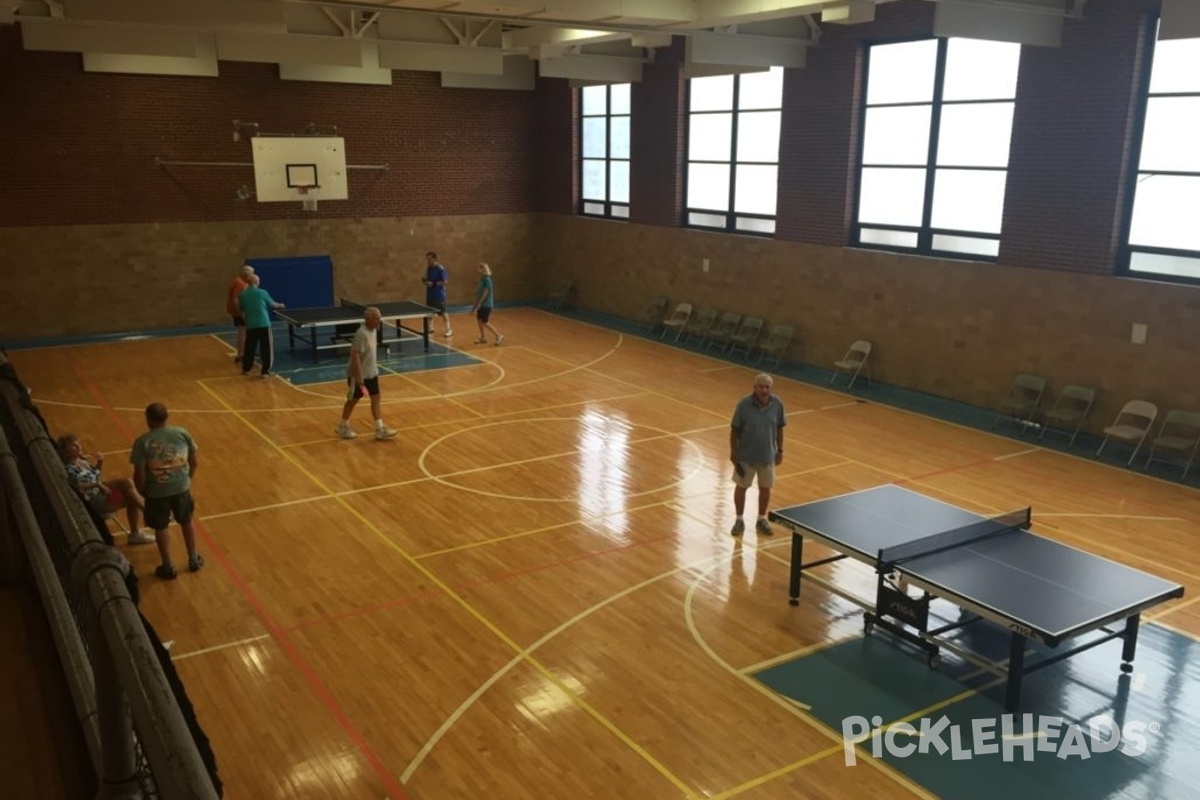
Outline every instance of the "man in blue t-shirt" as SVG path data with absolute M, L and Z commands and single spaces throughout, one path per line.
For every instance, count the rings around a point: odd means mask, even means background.
M 757 475 L 759 489 L 756 531 L 769 536 L 773 531 L 767 517 L 770 496 L 775 477 L 775 467 L 783 461 L 784 429 L 787 423 L 782 401 L 772 394 L 773 380 L 769 375 L 759 373 L 755 378 L 752 393 L 741 399 L 735 408 L 731 423 L 730 446 L 730 460 L 734 467 L 735 492 L 734 497 L 736 519 L 731 531 L 732 536 L 740 536 L 745 530 L 743 515 L 747 491 Z
M 426 305 L 436 310 L 444 323 L 444 337 L 451 337 L 453 333 L 446 309 L 446 286 L 448 282 L 448 274 L 446 269 L 438 260 L 437 252 L 430 251 L 426 254 L 427 262 L 426 276 L 421 281 L 426 287 Z
M 237 296 L 237 302 L 245 321 L 246 336 L 242 359 L 242 374 L 248 376 L 253 365 L 256 348 L 260 352 L 261 377 L 265 378 L 269 377 L 272 364 L 272 345 L 270 312 L 275 309 L 284 308 L 284 304 L 275 301 L 260 285 L 259 275 L 253 274 L 246 277 L 247 287 Z

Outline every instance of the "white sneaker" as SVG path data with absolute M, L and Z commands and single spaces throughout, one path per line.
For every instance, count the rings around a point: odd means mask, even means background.
M 503 343 L 504 339 L 504 335 L 499 335 L 496 340 L 495 345 L 499 346 Z
M 127 538 L 127 543 L 132 545 L 147 544 L 153 543 L 157 540 L 153 534 L 145 532 L 139 529 L 130 532 Z
M 449 329 L 446 329 L 444 333 L 444 337 L 451 337 L 453 334 L 453 330 L 448 328 Z
M 350 427 L 347 423 L 343 422 L 337 425 L 334 433 L 344 439 L 353 439 L 357 437 L 357 435 Z
M 393 438 L 399 433 L 396 430 L 385 427 L 383 428 L 376 429 L 375 434 L 375 439 L 380 440 L 385 440 Z

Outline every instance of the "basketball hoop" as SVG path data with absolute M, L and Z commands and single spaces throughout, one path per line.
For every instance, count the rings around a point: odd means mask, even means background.
M 302 210 L 312 212 L 318 210 L 318 198 L 315 196 L 309 196 L 309 189 L 313 187 L 305 185 L 296 186 L 297 191 L 300 196 L 302 203 Z

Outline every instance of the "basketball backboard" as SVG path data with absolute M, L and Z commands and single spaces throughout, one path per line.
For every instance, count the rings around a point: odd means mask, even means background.
M 344 141 L 343 137 L 273 136 L 256 136 L 251 139 L 256 183 L 256 197 L 259 202 L 314 202 L 318 200 L 344 200 L 348 198 Z

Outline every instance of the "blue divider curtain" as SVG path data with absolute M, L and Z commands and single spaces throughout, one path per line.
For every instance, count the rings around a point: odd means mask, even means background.
M 333 285 L 333 266 L 331 257 L 327 255 L 269 258 L 248 258 L 244 261 L 254 268 L 260 278 L 262 287 L 277 301 L 283 303 L 289 308 L 327 307 L 336 304 Z

